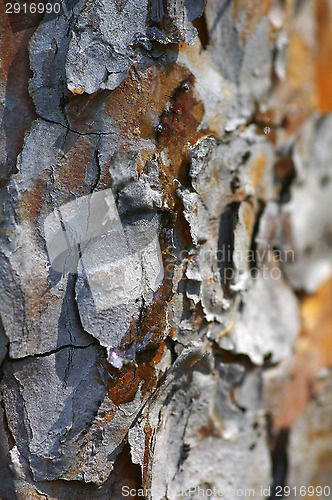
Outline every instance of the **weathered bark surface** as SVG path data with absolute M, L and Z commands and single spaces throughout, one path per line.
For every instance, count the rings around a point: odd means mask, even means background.
M 0 82 L 1 108 L 0 348 L 2 367 L 0 496 L 4 499 L 120 499 L 130 488 L 152 500 L 208 497 L 211 488 L 228 498 L 244 498 L 244 489 L 255 489 L 255 498 L 273 497 L 273 486 L 332 486 L 332 372 L 332 278 L 331 240 L 332 168 L 332 2 L 328 0 L 207 0 L 142 0 L 63 1 L 59 15 L 8 18 L 1 2 L 0 51 Z

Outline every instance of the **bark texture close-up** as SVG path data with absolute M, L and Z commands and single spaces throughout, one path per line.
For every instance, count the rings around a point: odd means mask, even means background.
M 0 499 L 5 500 L 47 499 L 51 500 L 145 498 L 149 500 L 272 498 L 332 498 L 332 0 L 54 0 L 38 2 L 0 3 L 0 359 L 1 363 L 0 438 Z

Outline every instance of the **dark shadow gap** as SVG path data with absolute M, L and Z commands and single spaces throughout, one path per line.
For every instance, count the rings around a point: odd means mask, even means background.
M 219 230 L 217 258 L 218 265 L 222 289 L 225 297 L 230 299 L 233 295 L 233 291 L 231 289 L 231 285 L 233 280 L 234 272 L 233 251 L 234 253 L 234 232 L 238 218 L 239 202 L 234 202 L 227 206 L 225 210 L 221 216 Z
M 280 430 L 275 438 L 274 444 L 271 456 L 272 460 L 273 482 L 271 493 L 269 500 L 274 500 L 278 498 L 283 498 L 280 493 L 283 489 L 285 485 L 288 467 L 288 463 L 287 450 L 289 435 L 289 428 L 282 428 Z
M 203 12 L 202 16 L 198 18 L 196 18 L 193 22 L 194 27 L 197 29 L 199 39 L 200 39 L 203 50 L 207 50 L 206 49 L 209 44 L 209 34 L 206 19 L 205 12 Z

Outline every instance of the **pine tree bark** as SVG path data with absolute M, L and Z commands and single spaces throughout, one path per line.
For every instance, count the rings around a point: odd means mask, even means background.
M 331 235 L 332 191 L 332 87 L 327 83 L 332 53 L 332 1 L 156 0 L 51 1 L 34 12 L 31 2 L 15 14 L 14 4 L 1 4 L 0 49 L 1 136 L 0 321 L 1 394 L 0 459 L 0 495 L 4 500 L 145 498 L 152 500 L 191 498 L 276 498 L 289 487 L 289 498 L 314 494 L 332 498 L 331 447 L 332 375 L 331 315 L 332 283 Z

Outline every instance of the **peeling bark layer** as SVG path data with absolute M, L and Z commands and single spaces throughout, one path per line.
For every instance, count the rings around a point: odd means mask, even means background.
M 0 352 L 2 371 L 0 446 L 0 496 L 5 499 L 121 499 L 129 490 L 152 500 L 208 497 L 211 489 L 238 499 L 244 490 L 255 492 L 255 498 L 273 498 L 279 486 L 298 487 L 332 487 L 330 440 L 332 347 L 331 338 L 332 88 L 325 82 L 330 71 L 332 8 L 330 0 L 278 1 L 161 1 L 81 0 L 61 3 L 60 13 L 12 21 L 1 4 L 0 46 L 1 180 L 0 243 Z

